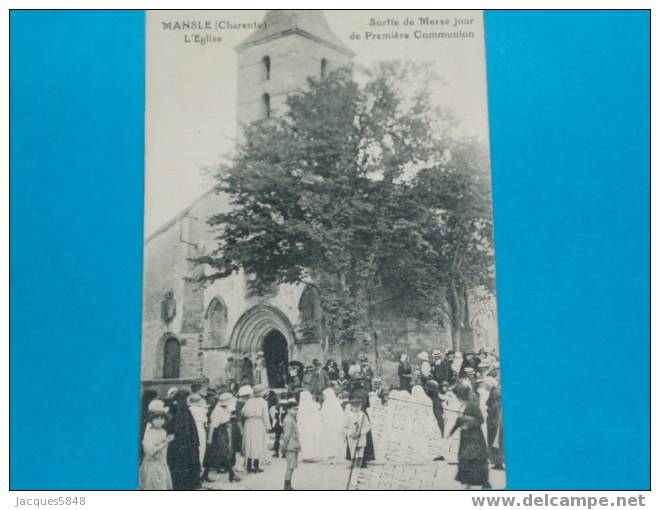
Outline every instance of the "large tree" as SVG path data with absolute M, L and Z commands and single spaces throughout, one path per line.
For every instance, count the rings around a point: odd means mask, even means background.
M 415 193 L 432 214 L 431 224 L 424 231 L 424 236 L 431 248 L 422 252 L 415 265 L 411 264 L 414 270 L 406 276 L 403 288 L 410 294 L 410 301 L 441 325 L 448 326 L 451 331 L 453 348 L 458 349 L 471 349 L 473 345 L 470 311 L 470 303 L 478 299 L 486 299 L 494 293 L 494 262 L 490 176 L 487 155 L 482 144 L 473 139 L 451 140 L 445 147 L 446 160 L 440 165 L 420 171 L 415 180 Z
M 440 276 L 453 261 L 456 274 L 468 266 L 464 232 L 449 226 L 460 219 L 460 207 L 453 204 L 465 195 L 443 188 L 445 175 L 456 176 L 444 170 L 463 164 L 459 145 L 450 157 L 447 135 L 451 122 L 447 115 L 431 105 L 428 87 L 431 77 L 417 66 L 387 61 L 366 72 L 360 84 L 350 69 L 340 69 L 319 80 L 310 78 L 307 89 L 288 97 L 284 108 L 273 116 L 245 127 L 244 135 L 231 164 L 218 173 L 217 191 L 229 194 L 233 206 L 230 212 L 212 216 L 209 223 L 218 230 L 218 248 L 197 260 L 211 268 L 203 278 L 207 281 L 223 278 L 242 270 L 251 275 L 251 292 L 266 293 L 276 283 L 315 285 L 320 297 L 327 342 L 362 347 L 375 336 L 370 310 L 375 281 L 396 281 L 395 290 L 410 293 L 419 306 L 434 310 L 441 306 L 437 291 L 424 283 L 423 273 L 431 269 L 434 284 L 456 282 L 457 293 L 474 279 L 446 280 Z M 453 259 L 444 244 L 453 236 L 462 239 L 453 243 L 462 252 Z

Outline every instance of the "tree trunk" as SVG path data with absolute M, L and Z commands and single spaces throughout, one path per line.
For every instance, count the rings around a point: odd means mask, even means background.
M 452 348 L 455 352 L 457 352 L 461 351 L 461 332 L 460 328 L 456 328 L 452 326 L 451 328 L 451 332 Z
M 380 376 L 379 358 L 378 351 L 378 334 L 374 329 L 373 333 L 374 343 L 374 366 L 376 374 L 376 375 Z
M 451 281 L 447 293 L 447 299 L 450 316 L 450 322 L 452 338 L 452 348 L 457 352 L 464 352 L 464 346 L 462 343 L 462 337 L 463 321 L 465 308 L 463 302 L 464 293 L 457 286 L 456 282 Z
M 462 291 L 463 297 L 463 317 L 461 331 L 461 345 L 464 352 L 471 352 L 475 350 L 473 330 L 471 326 L 469 302 L 469 298 L 467 286 L 463 285 Z

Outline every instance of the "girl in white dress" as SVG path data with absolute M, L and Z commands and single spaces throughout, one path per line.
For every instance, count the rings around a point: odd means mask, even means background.
M 321 432 L 322 423 L 318 403 L 314 401 L 312 394 L 305 390 L 300 393 L 299 409 L 297 418 L 301 447 L 300 457 L 302 461 L 312 461 L 317 460 L 320 456 Z
M 320 409 L 322 442 L 321 441 L 320 456 L 332 463 L 343 458 L 345 454 L 345 444 L 343 431 L 344 413 L 341 403 L 332 388 L 327 388 L 322 392 L 323 400 L 321 410 Z

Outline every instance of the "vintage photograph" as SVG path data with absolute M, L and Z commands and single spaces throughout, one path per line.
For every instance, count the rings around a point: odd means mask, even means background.
M 389 490 L 505 488 L 505 460 L 496 297 L 483 14 L 479 11 L 329 11 L 311 10 L 219 11 L 149 11 L 146 30 L 145 223 L 141 367 L 140 489 L 146 490 Z

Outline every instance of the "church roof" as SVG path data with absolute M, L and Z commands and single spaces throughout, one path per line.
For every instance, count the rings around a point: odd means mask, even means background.
M 354 53 L 333 33 L 322 11 L 318 10 L 268 10 L 264 17 L 265 28 L 257 30 L 253 33 L 236 48 L 239 50 L 284 36 L 292 34 L 298 34 L 331 47 L 353 58 Z

